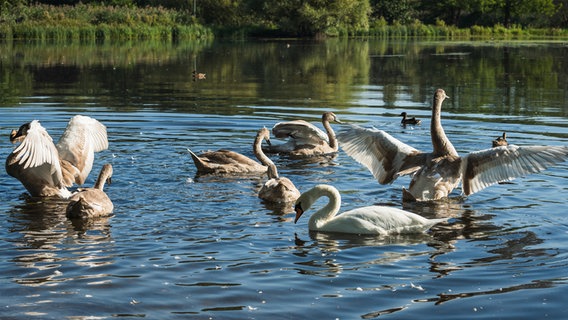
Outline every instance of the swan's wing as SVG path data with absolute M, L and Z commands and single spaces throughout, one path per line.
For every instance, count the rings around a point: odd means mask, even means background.
M 386 184 L 391 182 L 401 175 L 411 174 L 416 171 L 422 166 L 426 159 L 426 155 L 414 148 L 398 140 L 382 130 L 374 129 L 368 129 L 357 126 L 351 125 L 346 129 L 341 131 L 337 136 L 340 145 L 346 153 L 360 163 L 367 167 L 381 184 Z
M 79 170 L 80 174 L 76 179 L 77 184 L 83 184 L 92 168 L 94 157 L 94 153 L 104 150 L 108 148 L 108 141 L 106 127 L 95 119 L 85 116 L 77 115 L 70 120 L 62 136 L 57 144 L 60 159 L 68 161 Z
M 522 146 L 510 145 L 473 152 L 464 157 L 461 165 L 462 181 L 462 187 L 464 195 L 470 195 L 496 183 L 503 181 L 511 180 L 517 177 L 532 173 L 536 173 L 544 170 L 548 167 L 567 160 L 568 158 L 568 147 L 556 146 Z
M 56 186 L 62 185 L 62 174 L 57 150 L 52 139 L 46 131 L 37 120 L 32 121 L 25 137 L 22 141 L 20 145 L 15 148 L 13 152 L 16 158 L 17 164 L 23 171 L 27 171 L 34 179 L 51 182 Z
M 291 137 L 296 140 L 296 144 L 299 145 L 307 144 L 308 145 L 316 145 L 323 141 L 328 142 L 328 137 L 326 133 L 314 125 L 310 123 L 303 120 L 293 120 L 295 121 L 282 122 L 276 123 L 272 129 L 272 133 L 273 133 L 275 137 L 281 139 Z

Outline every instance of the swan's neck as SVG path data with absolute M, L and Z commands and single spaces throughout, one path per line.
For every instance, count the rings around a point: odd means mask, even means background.
M 323 120 L 322 122 L 323 126 L 327 133 L 328 137 L 329 144 L 330 148 L 334 149 L 338 148 L 336 147 L 338 146 L 336 137 L 334 131 L 331 126 L 328 120 Z
M 98 189 L 103 190 L 105 183 L 106 182 L 108 178 L 106 174 L 103 172 L 101 172 L 98 177 L 95 183 L 94 188 Z
M 341 197 L 338 191 L 334 189 L 328 188 L 323 189 L 319 189 L 317 196 L 314 201 L 323 196 L 327 197 L 329 200 L 327 204 L 312 215 L 309 220 L 309 229 L 313 230 L 317 230 L 323 225 L 330 220 L 333 219 L 338 212 L 340 208 L 341 202 Z
M 431 136 L 433 148 L 433 153 L 436 155 L 444 155 L 449 154 L 457 156 L 458 154 L 454 147 L 450 141 L 447 137 L 441 123 L 441 108 L 443 99 L 438 99 L 434 98 L 434 103 L 432 111 L 431 130 Z
M 275 166 L 272 160 L 265 155 L 262 149 L 262 145 L 263 137 L 259 135 L 259 136 L 256 137 L 253 147 L 253 152 L 256 157 L 260 162 L 263 166 L 273 167 L 273 172 L 276 178 L 278 177 L 278 174 Z M 270 169 L 269 171 L 269 176 L 270 174 Z

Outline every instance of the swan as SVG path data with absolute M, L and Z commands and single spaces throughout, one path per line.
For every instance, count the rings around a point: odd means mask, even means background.
M 507 146 L 508 144 L 507 140 L 506 139 L 506 132 L 503 132 L 502 136 L 501 137 L 497 137 L 496 139 L 492 141 L 492 147 Z
M 197 169 L 197 175 L 212 174 L 222 175 L 233 174 L 262 174 L 267 172 L 267 166 L 263 165 L 248 157 L 236 152 L 222 149 L 215 151 L 208 151 L 197 156 L 196 154 L 189 149 L 187 149 L 191 156 Z M 269 140 L 259 129 L 255 138 L 253 145 L 253 151 L 257 158 L 259 157 L 259 153 L 262 153 L 261 144 L 264 139 Z
M 412 125 L 416 125 L 421 124 L 421 120 L 414 117 L 410 118 L 407 118 L 407 113 L 405 112 L 403 112 L 399 115 L 403 117 L 401 121 L 401 124 L 404 125 L 410 124 Z
M 347 211 L 336 216 L 340 208 L 341 202 L 341 197 L 339 191 L 334 187 L 330 185 L 321 184 L 314 187 L 301 195 L 297 200 L 295 206 L 295 224 L 299 219 L 303 213 L 311 207 L 315 201 L 321 197 L 328 197 L 329 201 L 325 206 L 314 213 L 310 218 L 308 222 L 309 229 L 315 231 L 348 233 L 355 234 L 367 234 L 386 235 L 425 232 L 434 225 L 448 220 L 448 218 L 436 219 L 428 219 L 416 214 L 396 208 L 383 206 L 367 206 Z
M 293 157 L 303 157 L 328 154 L 338 152 L 338 147 L 337 140 L 334 132 L 329 122 L 342 123 L 333 112 L 326 112 L 322 114 L 322 123 L 326 133 L 312 124 L 303 120 L 296 120 L 276 123 L 272 129 L 274 136 L 280 139 L 288 138 L 288 142 L 278 145 L 273 145 L 266 148 L 266 152 L 287 154 Z
M 108 148 L 108 143 L 106 127 L 98 121 L 88 116 L 77 115 L 71 118 L 63 134 L 56 145 L 46 130 L 37 119 L 21 126 L 18 130 L 11 130 L 10 141 L 15 144 L 19 143 L 8 157 L 6 161 L 6 171 L 9 175 L 18 179 L 32 196 L 38 197 L 54 196 L 67 199 L 71 194 L 67 188 L 75 184 L 82 185 L 92 169 L 94 158 L 94 153 Z
M 259 161 L 268 167 L 268 176 L 269 180 L 266 181 L 261 188 L 258 195 L 260 199 L 268 202 L 277 203 L 293 203 L 300 195 L 300 193 L 291 180 L 285 177 L 279 177 L 277 168 L 273 161 L 269 158 L 260 149 L 260 152 L 256 154 Z M 259 131 L 259 134 L 269 142 L 270 133 L 268 129 L 264 128 Z
M 356 126 L 351 126 L 337 135 L 343 150 L 350 156 L 370 170 L 380 184 L 391 184 L 398 176 L 413 174 L 408 190 L 403 188 L 403 201 L 426 201 L 437 200 L 447 197 L 461 182 L 463 195 L 468 196 L 494 184 L 528 174 L 540 172 L 550 166 L 565 161 L 568 157 L 568 146 L 521 146 L 511 145 L 475 151 L 463 156 L 459 155 L 442 128 L 440 115 L 442 103 L 448 97 L 443 89 L 439 89 L 434 93 L 431 126 L 431 136 L 433 151 L 429 153 L 422 152 L 396 139 L 384 131 L 376 129 L 367 129 Z
M 112 213 L 114 207 L 112 202 L 108 196 L 103 190 L 105 182 L 111 183 L 111 179 L 113 172 L 112 165 L 107 163 L 102 168 L 93 188 L 79 188 L 69 199 L 70 201 L 66 209 L 66 213 L 67 217 L 85 219 L 106 216 Z

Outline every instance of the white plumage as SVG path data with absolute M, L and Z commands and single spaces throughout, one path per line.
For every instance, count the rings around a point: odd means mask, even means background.
M 75 183 L 79 185 L 83 184 L 92 168 L 94 157 L 94 153 L 107 149 L 108 145 L 106 127 L 95 119 L 86 116 L 76 115 L 70 121 L 56 146 L 53 140 L 37 119 L 21 126 L 18 131 L 13 130 L 9 139 L 14 143 L 20 143 L 7 158 L 6 165 L 6 170 L 8 174 L 18 179 L 25 187 L 32 196 L 56 196 L 64 198 L 70 197 L 70 192 L 66 189 Z
M 301 195 L 296 202 L 295 208 L 296 214 L 295 223 L 301 217 L 305 210 L 307 210 L 313 205 L 315 201 L 321 197 L 325 197 L 329 198 L 329 202 L 322 208 L 315 212 L 310 218 L 308 224 L 309 229 L 314 231 L 348 233 L 355 234 L 366 234 L 387 235 L 425 232 L 434 225 L 441 222 L 447 221 L 447 218 L 437 219 L 428 219 L 410 212 L 396 208 L 383 206 L 371 206 L 363 207 L 344 212 L 336 216 L 340 208 L 341 202 L 340 192 L 333 186 L 321 184 L 314 187 Z

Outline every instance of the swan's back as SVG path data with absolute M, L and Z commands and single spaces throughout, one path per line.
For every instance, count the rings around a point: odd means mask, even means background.
M 318 128 L 314 125 L 306 121 L 302 120 L 292 120 L 294 121 L 280 122 L 274 125 L 272 132 L 276 138 L 282 139 L 290 137 L 294 139 L 297 145 L 301 145 L 308 144 L 306 145 L 318 144 L 322 141 L 328 142 L 328 138 L 327 134 Z
M 66 215 L 70 218 L 75 218 L 84 219 L 101 217 L 110 215 L 113 212 L 114 206 L 112 202 L 106 193 L 100 189 L 92 188 L 87 188 L 75 194 L 69 199 L 70 201 L 66 209 Z
M 438 219 L 428 219 L 416 214 L 396 208 L 383 206 L 368 206 L 341 213 L 321 227 L 320 231 L 365 234 L 377 234 L 382 235 L 422 233 L 426 231 L 436 224 L 447 220 L 446 218 Z

